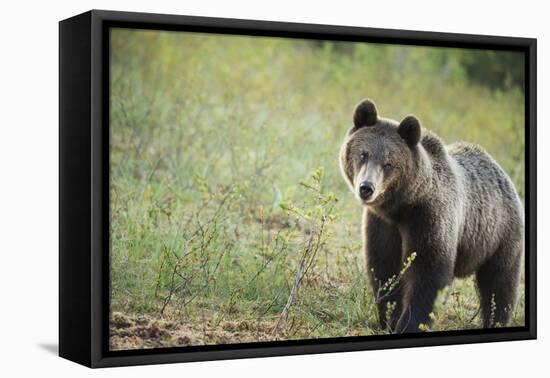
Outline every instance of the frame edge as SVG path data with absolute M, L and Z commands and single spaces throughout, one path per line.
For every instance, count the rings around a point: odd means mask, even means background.
M 90 347 L 92 340 L 90 329 L 91 292 L 90 225 L 90 139 L 89 128 L 91 115 L 90 102 L 91 72 L 90 49 L 90 31 L 91 11 L 59 22 L 59 356 L 90 367 Z

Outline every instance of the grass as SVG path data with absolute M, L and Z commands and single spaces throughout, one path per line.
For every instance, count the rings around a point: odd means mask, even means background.
M 511 176 L 522 198 L 524 185 L 523 93 L 518 89 L 493 90 L 470 83 L 460 65 L 460 50 L 344 43 L 322 43 L 283 39 L 114 29 L 111 36 L 111 302 L 111 311 L 134 319 L 141 316 L 197 327 L 202 324 L 201 336 L 165 337 L 164 345 L 379 334 L 372 293 L 366 282 L 360 232 L 361 209 L 339 174 L 338 151 L 356 103 L 365 96 L 375 99 L 382 116 L 399 119 L 412 112 L 448 143 L 461 140 L 481 144 Z M 458 280 L 438 299 L 432 330 L 462 329 L 480 327 L 477 296 L 471 279 Z M 523 284 L 513 325 L 524 323 Z M 128 348 L 135 344 L 127 340 L 113 347 Z M 247 332 L 233 331 L 245 323 Z M 223 329 L 223 338 L 213 331 Z

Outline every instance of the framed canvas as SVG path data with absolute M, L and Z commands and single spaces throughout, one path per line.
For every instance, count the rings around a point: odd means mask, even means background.
M 59 355 L 89 367 L 99 367 L 531 339 L 536 338 L 536 39 L 102 11 L 94 10 L 60 22 L 59 88 L 60 146 Z

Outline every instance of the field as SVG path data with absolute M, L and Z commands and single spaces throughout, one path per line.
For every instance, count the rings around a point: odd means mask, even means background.
M 399 119 L 412 112 L 447 143 L 461 140 L 481 144 L 511 176 L 522 198 L 524 191 L 524 96 L 520 87 L 510 82 L 494 86 L 473 80 L 467 63 L 482 53 L 452 49 L 306 41 L 270 38 L 124 30 L 119 28 L 111 33 L 110 171 L 111 241 L 111 349 L 125 349 L 379 334 L 389 332 L 379 328 L 375 308 L 376 299 L 366 281 L 360 234 L 361 209 L 339 173 L 338 150 L 351 121 L 354 105 L 365 96 L 374 99 L 382 116 Z M 466 329 L 480 327 L 479 305 L 473 279 L 457 280 L 439 295 L 431 330 Z M 512 325 L 524 324 L 523 283 Z

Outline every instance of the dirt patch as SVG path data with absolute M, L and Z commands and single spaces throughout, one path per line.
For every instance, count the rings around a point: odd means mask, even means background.
M 276 323 L 271 321 L 222 321 L 214 324 L 210 319 L 202 322 L 187 323 L 184 321 L 167 318 L 162 319 L 145 316 L 132 317 L 119 313 L 113 313 L 110 319 L 110 350 L 122 350 L 167 347 L 237 343 L 265 341 L 270 341 L 278 339 L 272 333 Z

